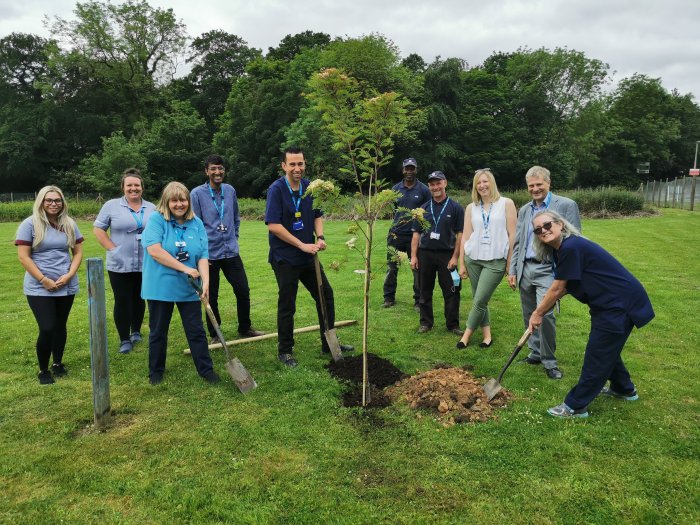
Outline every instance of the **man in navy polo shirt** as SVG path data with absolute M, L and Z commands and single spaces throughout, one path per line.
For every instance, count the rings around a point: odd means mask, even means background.
M 413 227 L 411 268 L 419 272 L 420 300 L 420 326 L 417 333 L 425 333 L 432 329 L 434 323 L 432 299 L 436 275 L 443 294 L 446 325 L 448 331 L 460 336 L 464 333 L 459 327 L 459 313 L 461 284 L 455 284 L 451 273 L 458 264 L 459 252 L 462 248 L 461 242 L 464 220 L 464 210 L 462 206 L 448 197 L 446 193 L 447 182 L 444 173 L 436 171 L 428 175 L 428 186 L 433 197 L 421 207 L 425 210 L 424 217 L 430 224 L 429 230 L 422 230 L 419 224 L 414 222 Z
M 296 147 L 289 147 L 284 152 L 281 167 L 286 174 L 270 185 L 267 194 L 265 219 L 269 232 L 269 261 L 275 274 L 279 289 L 277 319 L 278 329 L 278 359 L 288 367 L 298 366 L 293 354 L 294 339 L 293 334 L 297 292 L 299 281 L 305 286 L 315 301 L 320 326 L 324 326 L 313 256 L 327 247 L 323 233 L 323 219 L 321 210 L 314 209 L 312 196 L 303 196 L 309 185 L 309 180 L 303 178 L 306 166 L 302 150 Z M 335 315 L 333 291 L 321 267 L 321 278 L 328 316 L 328 328 L 334 328 Z M 322 352 L 329 353 L 330 349 L 322 333 Z M 342 352 L 355 350 L 352 346 L 340 345 Z
M 205 160 L 205 172 L 209 181 L 191 190 L 191 200 L 194 213 L 201 219 L 204 224 L 208 239 L 210 280 L 209 285 L 209 301 L 218 323 L 222 324 L 218 307 L 219 271 L 222 270 L 225 277 L 232 287 L 236 298 L 237 307 L 238 331 L 242 337 L 262 336 L 264 332 L 255 330 L 251 325 L 250 312 L 250 291 L 246 273 L 239 251 L 239 237 L 240 217 L 236 192 L 233 186 L 224 183 L 225 173 L 224 159 L 218 155 L 210 155 Z M 212 344 L 220 343 L 210 319 L 205 315 Z
M 387 308 L 394 306 L 397 283 L 398 265 L 397 252 L 406 252 L 410 260 L 412 254 L 411 249 L 412 233 L 412 222 L 405 211 L 396 211 L 393 222 L 387 237 L 387 272 L 384 283 L 384 302 L 382 307 Z M 400 193 L 401 197 L 396 201 L 395 208 L 415 209 L 428 202 L 431 197 L 430 191 L 426 185 L 417 180 L 417 160 L 411 157 L 403 160 L 403 180 L 392 187 L 392 190 Z M 417 271 L 413 270 L 413 286 L 414 308 L 418 309 L 419 292 Z

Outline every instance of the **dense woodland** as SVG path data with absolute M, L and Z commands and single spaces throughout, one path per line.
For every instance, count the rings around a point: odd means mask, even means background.
M 422 172 L 442 169 L 453 183 L 466 188 L 475 168 L 492 167 L 502 188 L 521 188 L 524 172 L 533 164 L 543 164 L 552 170 L 555 187 L 614 185 L 635 188 L 643 181 L 687 174 L 700 132 L 700 108 L 691 95 L 665 90 L 659 80 L 640 73 L 622 80 L 612 90 L 610 66 L 573 49 L 519 49 L 509 53 L 494 53 L 481 64 L 472 65 L 459 58 L 438 58 L 430 64 L 414 53 L 405 57 L 389 38 L 378 34 L 342 38 L 309 31 L 289 36 L 267 51 L 251 48 L 242 37 L 217 29 L 192 38 L 173 10 L 154 8 L 146 2 L 132 0 L 119 5 L 94 1 L 76 4 L 73 19 L 44 19 L 52 39 L 17 32 L 0 39 L 0 180 L 4 191 L 32 191 L 47 183 L 56 183 L 70 191 L 116 193 L 121 172 L 132 165 L 143 169 L 152 196 L 169 180 L 179 180 L 191 186 L 203 180 L 201 161 L 210 151 L 224 154 L 230 163 L 229 176 L 242 196 L 259 197 L 278 174 L 279 153 L 284 145 L 297 144 L 306 149 L 309 175 L 332 178 L 349 187 L 331 136 L 305 93 L 310 76 L 326 67 L 340 68 L 359 81 L 365 96 L 386 92 L 398 92 L 410 107 L 410 128 L 397 138 L 394 161 L 384 169 L 386 179 L 400 180 L 400 159 L 409 155 L 417 157 Z M 175 67 L 187 63 L 189 74 L 175 78 Z M 638 174 L 637 166 L 649 161 L 650 174 Z

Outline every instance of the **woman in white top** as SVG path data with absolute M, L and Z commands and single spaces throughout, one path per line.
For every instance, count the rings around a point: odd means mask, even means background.
M 489 300 L 506 273 L 512 255 L 516 226 L 516 209 L 512 200 L 499 195 L 494 176 L 489 168 L 477 170 L 474 176 L 472 194 L 473 203 L 469 204 L 465 212 L 463 237 L 466 241 L 459 260 L 459 272 L 462 279 L 470 278 L 473 297 L 472 307 L 468 316 L 466 329 L 461 339 L 457 344 L 457 348 L 464 348 L 468 346 L 471 335 L 480 325 L 484 339 L 479 346 L 483 348 L 491 346 L 492 342 L 488 305 Z

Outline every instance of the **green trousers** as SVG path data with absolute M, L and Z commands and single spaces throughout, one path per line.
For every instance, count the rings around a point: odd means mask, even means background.
M 472 306 L 467 319 L 467 327 L 473 331 L 478 327 L 490 326 L 488 303 L 498 285 L 503 279 L 506 269 L 506 259 L 499 259 L 486 261 L 476 260 L 471 260 L 468 256 L 465 259 L 471 285 L 473 298 Z

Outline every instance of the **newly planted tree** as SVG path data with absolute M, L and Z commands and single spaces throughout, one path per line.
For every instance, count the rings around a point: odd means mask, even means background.
M 364 259 L 362 345 L 363 355 L 363 407 L 370 401 L 370 394 L 367 370 L 368 354 L 367 338 L 368 332 L 370 290 L 372 275 L 371 257 L 374 239 L 374 229 L 376 221 L 388 206 L 392 206 L 400 194 L 385 187 L 386 183 L 380 179 L 380 169 L 389 163 L 393 155 L 394 139 L 406 131 L 410 118 L 407 104 L 397 92 L 389 92 L 365 96 L 356 80 L 339 69 L 331 68 L 314 75 L 310 81 L 307 96 L 316 110 L 320 112 L 324 123 L 334 139 L 333 149 L 338 152 L 345 164 L 340 170 L 355 180 L 357 191 L 353 201 L 340 195 L 339 191 L 332 182 L 319 180 L 312 182 L 307 191 L 313 195 L 316 202 L 327 211 L 338 209 L 346 210 L 352 204 L 354 225 L 352 232 L 364 240 L 364 251 L 356 246 L 356 238 L 350 239 L 347 244 L 349 248 L 357 250 Z

